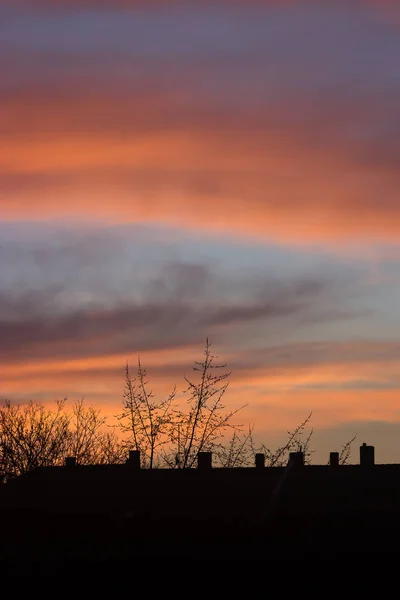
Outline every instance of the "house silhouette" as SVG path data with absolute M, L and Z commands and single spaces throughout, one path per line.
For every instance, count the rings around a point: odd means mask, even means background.
M 295 550 L 296 557 L 341 555 L 345 552 L 397 552 L 397 537 L 400 530 L 400 464 L 375 464 L 373 445 L 362 444 L 359 465 L 339 465 L 339 453 L 330 453 L 329 465 L 305 465 L 303 452 L 292 453 L 286 467 L 265 467 L 264 455 L 256 454 L 254 467 L 232 468 L 212 468 L 212 453 L 199 453 L 197 469 L 140 469 L 140 453 L 131 451 L 125 464 L 79 466 L 73 458 L 66 459 L 65 466 L 40 468 L 4 484 L 0 490 L 0 509 L 3 517 L 1 559 L 16 567 L 24 564 L 26 569 L 68 561 L 80 564 L 95 562 L 117 565 L 134 557 L 187 555 L 199 559 L 245 559 L 250 560 L 285 559 Z

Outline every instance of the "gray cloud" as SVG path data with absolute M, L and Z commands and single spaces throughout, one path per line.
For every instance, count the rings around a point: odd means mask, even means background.
M 57 356 L 62 357 L 96 356 L 120 352 L 130 354 L 145 349 L 182 346 L 203 341 L 207 335 L 223 341 L 241 339 L 239 345 L 254 334 L 254 328 L 264 332 L 279 323 L 289 330 L 316 323 L 335 323 L 364 314 L 361 302 L 356 309 L 347 303 L 362 294 L 364 270 L 329 261 L 309 267 L 302 265 L 301 258 L 280 274 L 280 261 L 293 260 L 279 254 L 272 260 L 266 248 L 244 249 L 226 241 L 181 239 L 171 230 L 166 231 L 137 226 L 120 226 L 94 229 L 82 226 L 75 230 L 66 227 L 26 224 L 2 225 L 0 248 L 0 351 L 3 361 Z
M 307 277 L 302 281 L 284 282 L 274 279 L 261 281 L 253 275 L 246 278 L 227 279 L 219 284 L 218 275 L 201 264 L 166 263 L 157 276 L 150 277 L 144 285 L 138 301 L 126 296 L 123 300 L 106 296 L 108 302 L 102 303 L 101 298 L 85 304 L 63 302 L 63 296 L 68 296 L 68 288 L 49 288 L 21 294 L 3 292 L 0 297 L 0 352 L 4 359 L 60 356 L 86 356 L 120 352 L 130 353 L 152 348 L 172 347 L 197 342 L 209 335 L 223 335 L 225 330 L 257 322 L 264 324 L 290 315 L 301 323 L 304 318 L 311 319 L 318 316 L 329 296 L 329 282 L 323 279 L 314 281 Z
M 337 341 L 328 340 L 324 341 L 314 341 L 276 345 L 257 349 L 250 353 L 247 349 L 246 354 L 237 353 L 233 367 L 254 370 L 265 369 L 266 374 L 277 374 L 292 371 L 295 372 L 301 370 L 310 371 L 313 367 L 317 368 L 323 365 L 338 365 L 390 363 L 396 365 L 400 360 L 400 341 L 372 339 L 364 339 Z

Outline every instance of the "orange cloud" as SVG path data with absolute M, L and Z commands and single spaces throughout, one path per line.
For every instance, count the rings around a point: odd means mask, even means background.
M 328 365 L 318 366 L 310 370 L 291 368 L 284 376 L 269 375 L 267 366 L 262 376 L 249 372 L 233 373 L 226 398 L 226 405 L 231 408 L 247 405 L 238 416 L 238 422 L 254 423 L 256 433 L 285 431 L 299 423 L 309 412 L 313 412 L 313 426 L 317 428 L 330 427 L 341 423 L 360 420 L 380 420 L 395 421 L 399 419 L 398 402 L 398 388 L 368 389 L 368 383 L 349 389 L 340 386 L 358 377 L 383 378 L 388 368 L 375 366 L 372 372 L 366 364 L 351 369 L 346 366 Z M 123 370 L 125 357 L 114 356 L 105 361 L 77 361 L 74 365 L 58 363 L 37 365 L 36 370 L 29 366 L 19 365 L 18 369 L 3 367 L 2 391 L 8 392 L 2 396 L 15 401 L 36 399 L 47 403 L 66 396 L 71 402 L 84 397 L 87 403 L 100 407 L 113 416 L 121 407 L 124 376 Z M 183 374 L 191 375 L 189 361 L 178 353 L 176 365 L 168 356 L 145 357 L 143 364 L 147 364 L 151 388 L 160 399 L 176 385 L 179 395 L 184 389 Z M 323 382 L 338 384 L 336 389 L 312 387 Z M 197 359 L 200 355 L 196 355 L 191 348 L 191 354 Z M 160 358 L 166 361 L 160 364 Z
M 333 133 L 338 126 L 344 129 L 357 110 L 356 106 L 346 108 L 322 128 L 320 136 L 311 121 L 292 123 L 281 118 L 281 128 L 274 121 L 274 115 L 260 114 L 253 121 L 244 115 L 235 128 L 233 115 L 221 115 L 221 119 L 194 111 L 187 128 L 188 117 L 179 115 L 179 103 L 171 119 L 146 131 L 146 126 L 157 113 L 154 97 L 150 97 L 150 107 L 135 110 L 144 120 L 128 121 L 126 105 L 121 117 L 107 125 L 107 115 L 118 111 L 111 98 L 98 100 L 106 120 L 102 129 L 100 119 L 98 131 L 85 132 L 84 116 L 90 112 L 90 104 L 79 105 L 79 100 L 68 109 L 64 103 L 47 103 L 18 106 L 11 99 L 2 116 L 10 129 L 9 135 L 4 135 L 0 151 L 3 191 L 0 197 L 0 217 L 7 219 L 100 218 L 113 222 L 155 221 L 188 227 L 295 242 L 323 242 L 356 237 L 397 238 L 400 227 L 400 204 L 398 200 L 399 172 L 392 159 L 397 152 L 390 137 L 383 146 L 373 147 L 373 141 L 364 146 L 338 139 Z M 361 106 L 357 117 L 368 125 L 369 112 Z M 35 126 L 35 115 L 39 115 L 39 125 Z M 110 132 L 113 125 L 117 127 L 117 133 Z M 126 132 L 121 132 L 126 119 Z
M 156 222 L 237 236 L 262 238 L 287 243 L 335 243 L 356 238 L 397 241 L 400 227 L 399 176 L 398 164 L 399 142 L 392 125 L 397 117 L 397 98 L 391 87 L 365 89 L 355 82 L 349 93 L 329 86 L 312 88 L 305 67 L 298 75 L 294 69 L 284 70 L 285 84 L 265 82 L 265 89 L 252 82 L 251 103 L 246 105 L 246 93 L 235 84 L 229 95 L 214 84 L 227 68 L 222 59 L 211 64 L 182 65 L 165 74 L 161 62 L 135 85 L 124 78 L 113 87 L 95 66 L 101 59 L 85 56 L 68 71 L 62 82 L 46 82 L 46 74 L 33 85 L 12 85 L 2 99 L 0 161 L 0 219 L 46 219 L 97 220 L 112 222 Z M 128 57 L 105 57 L 108 74 L 129 67 Z M 243 72 L 243 68 L 226 77 L 227 85 Z M 26 56 L 12 56 L 26 70 Z M 231 99 L 235 93 L 244 97 L 236 105 Z M 40 72 L 38 61 L 32 65 Z M 204 84 L 211 78 L 210 89 Z M 134 61 L 129 68 L 139 67 Z
M 222 358 L 232 370 L 230 390 L 243 396 L 246 388 L 254 390 L 254 404 L 258 404 L 258 397 L 263 405 L 271 396 L 309 393 L 322 394 L 365 391 L 383 391 L 387 388 L 396 389 L 400 384 L 396 374 L 400 363 L 400 344 L 397 342 L 366 340 L 362 342 L 331 342 L 290 344 L 262 349 L 242 351 L 239 346 L 235 351 L 227 347 L 222 354 Z M 28 388 L 36 382 L 46 387 L 46 381 L 66 383 L 69 388 L 72 382 L 87 383 L 95 389 L 105 380 L 112 382 L 118 381 L 122 384 L 124 368 L 128 359 L 132 373 L 136 370 L 137 354 L 119 352 L 112 354 L 74 358 L 34 359 L 26 362 L 2 360 L 4 386 L 10 384 L 20 391 Z M 191 365 L 202 356 L 202 348 L 193 343 L 174 347 L 139 351 L 142 364 L 147 367 L 151 381 L 159 388 L 173 382 L 184 384 L 182 376 L 191 372 Z M 263 395 L 256 391 L 264 390 Z
M 199 132 L 195 135 L 181 133 L 155 134 L 123 140 L 99 135 L 97 140 L 75 137 L 67 139 L 12 141 L 2 144 L 0 159 L 3 169 L 12 176 L 15 187 L 0 197 L 1 218 L 10 219 L 97 218 L 111 222 L 131 222 L 152 221 L 200 229 L 297 242 L 319 242 L 356 237 L 370 237 L 384 240 L 397 238 L 400 232 L 400 206 L 396 194 L 399 182 L 398 173 L 385 173 L 386 167 L 373 166 L 362 173 L 346 154 L 326 156 L 314 149 L 289 140 L 263 139 L 262 144 L 227 135 L 217 138 Z

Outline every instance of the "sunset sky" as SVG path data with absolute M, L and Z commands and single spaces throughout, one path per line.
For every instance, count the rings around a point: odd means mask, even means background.
M 120 410 L 126 360 L 134 365 L 139 352 L 156 394 L 169 394 L 175 382 L 180 393 L 194 359 L 201 359 L 205 337 L 211 338 L 214 352 L 233 370 L 226 404 L 232 408 L 248 403 L 239 420 L 254 425 L 257 439 L 273 446 L 312 410 L 314 462 L 326 462 L 329 454 L 357 433 L 353 461 L 358 462 L 358 447 L 363 441 L 376 446 L 376 462 L 400 462 L 400 1 L 380 0 L 270 0 L 0 0 L 0 398 L 17 402 L 85 399 L 111 416 Z

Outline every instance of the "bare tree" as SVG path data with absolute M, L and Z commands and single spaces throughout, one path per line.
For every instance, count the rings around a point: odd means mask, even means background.
M 285 443 L 280 447 L 274 450 L 272 450 L 263 444 L 258 448 L 257 452 L 265 453 L 267 466 L 285 466 L 288 462 L 290 453 L 300 451 L 304 452 L 304 459 L 306 464 L 310 464 L 312 451 L 310 448 L 310 444 L 313 432 L 313 429 L 307 432 L 306 428 L 310 421 L 312 416 L 311 411 L 308 416 L 293 430 L 287 432 L 287 438 Z
M 122 432 L 129 435 L 124 444 L 132 449 L 140 451 L 141 455 L 142 466 L 151 469 L 158 465 L 160 448 L 169 442 L 171 426 L 174 416 L 175 388 L 166 399 L 159 401 L 154 400 L 154 395 L 148 388 L 147 372 L 138 357 L 137 376 L 131 379 L 128 362 L 125 369 L 125 384 L 123 398 L 123 412 L 117 416 Z
M 113 429 L 108 429 L 105 418 L 101 416 L 98 409 L 84 406 L 83 400 L 75 403 L 69 412 L 66 407 L 66 399 L 55 402 L 55 409 L 47 408 L 44 404 L 31 402 L 25 405 L 14 404 L 6 400 L 0 411 L 0 480 L 5 481 L 40 467 L 63 465 L 67 456 L 74 456 L 79 464 L 93 464 L 124 461 L 126 451 Z
M 312 451 L 310 445 L 313 430 L 305 431 L 311 418 L 311 413 L 293 431 L 289 431 L 287 440 L 282 447 L 272 450 L 264 444 L 256 448 L 253 436 L 253 426 L 244 433 L 242 424 L 234 424 L 233 418 L 245 405 L 233 410 L 225 410 L 224 397 L 229 384 L 230 371 L 226 371 L 227 363 L 216 363 L 217 356 L 212 354 L 210 340 L 206 338 L 203 360 L 195 362 L 192 368 L 194 372 L 193 378 L 185 377 L 186 387 L 183 392 L 186 396 L 187 409 L 178 409 L 175 400 L 175 389 L 164 401 L 156 402 L 152 393 L 148 389 L 147 373 L 139 359 L 136 377 L 131 379 L 128 363 L 126 366 L 123 411 L 118 417 L 122 431 L 129 435 L 125 442 L 127 447 L 141 451 L 142 467 L 166 466 L 170 468 L 193 468 L 196 464 L 199 452 L 208 451 L 213 452 L 217 465 L 225 467 L 253 466 L 256 453 L 265 453 L 267 466 L 281 466 L 288 462 L 290 452 L 302 450 L 305 456 L 305 462 L 310 463 Z M 233 430 L 232 436 L 227 443 L 225 438 L 226 430 Z
M 254 427 L 251 425 L 246 433 L 236 431 L 227 445 L 218 451 L 218 457 L 220 466 L 254 466 L 255 454 L 260 453 L 264 454 L 266 466 L 284 466 L 288 465 L 290 452 L 303 451 L 305 464 L 311 464 L 311 458 L 314 451 L 311 447 L 311 441 L 313 433 L 313 428 L 306 431 L 312 417 L 311 411 L 308 416 L 293 430 L 287 432 L 288 436 L 284 444 L 276 449 L 271 449 L 264 444 L 256 446 L 253 435 Z M 344 465 L 348 464 L 352 448 L 352 444 L 358 435 L 355 435 L 342 445 L 339 455 L 339 464 Z
M 253 434 L 254 426 L 249 425 L 248 429 L 245 433 L 239 429 L 235 430 L 230 440 L 227 444 L 222 444 L 214 449 L 217 464 L 221 467 L 226 468 L 242 467 L 253 466 L 256 452 L 253 442 Z
M 185 378 L 187 386 L 183 393 L 188 394 L 187 402 L 188 411 L 177 411 L 170 432 L 171 442 L 174 448 L 173 459 L 164 454 L 164 458 L 168 465 L 178 468 L 191 468 L 195 465 L 199 451 L 221 451 L 224 432 L 228 429 L 241 430 L 241 426 L 232 424 L 232 418 L 244 406 L 226 412 L 223 399 L 229 383 L 230 372 L 224 371 L 226 364 L 214 364 L 214 360 L 218 358 L 211 353 L 211 343 L 207 337 L 205 345 L 203 361 L 195 361 L 193 368 L 195 375 L 194 379 Z
M 86 407 L 83 400 L 76 402 L 73 406 L 70 420 L 68 450 L 68 455 L 75 457 L 77 464 L 96 464 L 121 462 L 125 457 L 126 451 L 121 442 L 117 437 L 114 430 L 106 430 L 106 417 L 101 416 L 100 410 L 90 406 Z
M 357 436 L 358 435 L 354 435 L 351 439 L 341 446 L 341 449 L 339 455 L 339 463 L 340 465 L 344 465 L 348 464 L 351 454 L 352 449 L 351 446 L 352 444 L 355 440 Z
M 26 405 L 14 405 L 6 399 L 4 406 L 0 407 L 0 467 L 3 480 L 7 480 L 11 478 L 22 474 L 41 466 L 47 466 L 61 464 L 66 454 L 70 438 L 69 431 L 70 417 L 64 412 L 65 400 L 56 401 L 56 410 L 50 410 L 41 404 L 30 402 Z
M 253 437 L 254 426 L 249 426 L 248 431 L 244 432 L 240 429 L 235 432 L 227 445 L 218 449 L 217 455 L 220 465 L 226 467 L 253 466 L 255 461 L 255 455 L 259 453 L 265 455 L 265 466 L 284 466 L 288 464 L 290 452 L 303 451 L 305 463 L 310 465 L 312 453 L 315 451 L 311 449 L 311 441 L 314 429 L 306 430 L 312 416 L 312 412 L 293 430 L 287 432 L 287 437 L 285 443 L 281 446 L 275 449 L 271 449 L 263 443 L 257 446 Z
M 98 440 L 96 458 L 96 462 L 100 464 L 121 464 L 126 462 L 127 454 L 125 445 L 115 431 L 116 427 L 112 426 L 109 430 L 100 432 L 98 435 Z

